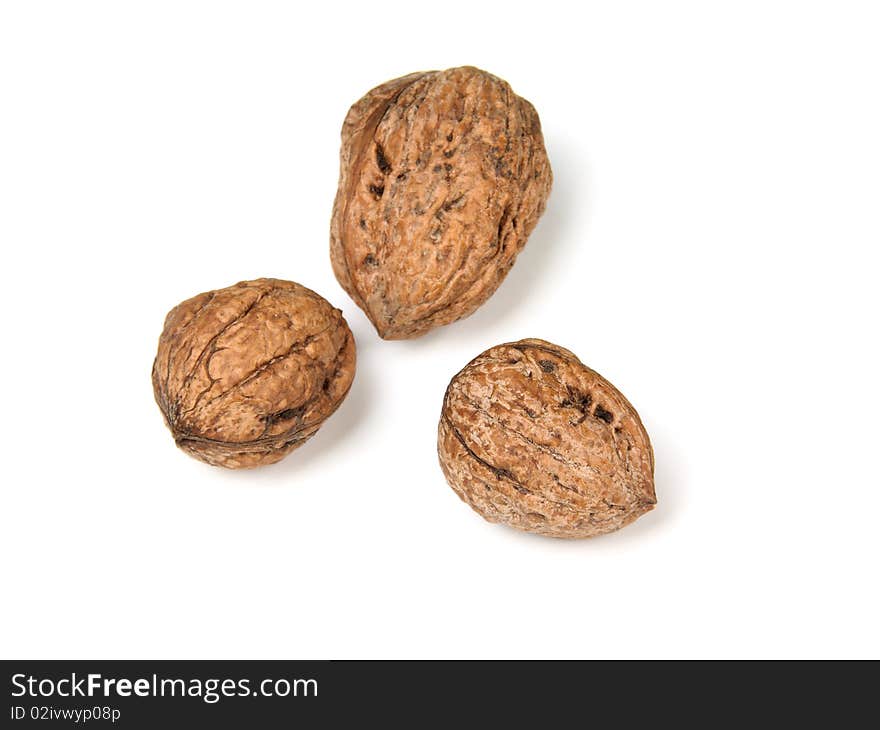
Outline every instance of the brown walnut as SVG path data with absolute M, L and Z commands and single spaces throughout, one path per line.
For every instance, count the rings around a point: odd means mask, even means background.
M 471 66 L 408 75 L 376 87 L 350 108 L 342 129 L 339 184 L 331 222 L 331 259 L 336 278 L 385 339 L 409 339 L 470 315 L 493 294 L 510 269 L 545 208 L 552 181 L 538 114 L 529 102 L 514 94 L 507 82 Z
M 634 408 L 612 384 L 587 367 L 570 351 L 538 339 L 527 339 L 491 348 L 477 357 L 453 378 L 445 394 L 438 438 L 439 461 L 449 484 L 466 503 L 491 522 L 500 522 L 518 529 L 561 538 L 585 538 L 611 532 L 632 522 L 656 505 L 653 481 L 653 454 L 649 438 Z
M 167 314 L 152 372 L 154 395 L 179 448 L 209 464 L 231 468 L 246 468 L 276 462 L 308 440 L 341 403 L 350 388 L 355 370 L 355 342 L 342 313 L 314 292 L 296 283 L 274 279 L 258 279 L 198 295 L 178 305 Z

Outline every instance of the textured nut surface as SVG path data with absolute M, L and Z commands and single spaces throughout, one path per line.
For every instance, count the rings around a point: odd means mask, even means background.
M 500 522 L 522 530 L 563 538 L 590 537 L 614 531 L 632 522 L 656 504 L 653 482 L 653 454 L 649 438 L 634 408 L 612 384 L 584 365 L 570 351 L 538 339 L 527 339 L 490 348 L 475 359 L 453 378 L 445 394 L 438 438 L 439 461 L 449 484 L 466 503 L 491 522 Z
M 500 285 L 544 210 L 552 179 L 537 113 L 529 102 L 515 95 L 506 82 L 477 68 L 466 67 L 414 74 L 390 81 L 372 90 L 351 108 L 343 124 L 339 183 L 331 222 L 331 260 L 338 281 L 386 339 L 412 338 L 472 314 Z
M 355 341 L 341 313 L 316 293 L 296 283 L 273 279 L 261 279 L 198 295 L 178 305 L 167 315 L 152 373 L 154 395 L 179 448 L 209 464 L 231 468 L 250 467 L 277 462 L 312 436 L 345 398 L 353 379 L 355 368 Z

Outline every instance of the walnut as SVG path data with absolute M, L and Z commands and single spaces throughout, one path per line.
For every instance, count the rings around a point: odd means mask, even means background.
M 614 531 L 634 521 L 656 504 L 653 482 L 653 454 L 649 438 L 634 408 L 612 384 L 584 365 L 570 351 L 538 339 L 527 339 L 490 348 L 475 359 L 453 378 L 445 394 L 438 439 L 440 463 L 449 484 L 466 503 L 491 522 L 501 522 L 517 529 L 563 538 L 590 537 Z
M 471 66 L 409 75 L 378 86 L 352 106 L 343 124 L 339 183 L 331 222 L 331 259 L 337 279 L 386 340 L 412 338 L 472 314 L 500 285 L 544 210 L 552 179 L 537 113 L 529 102 L 515 95 L 505 81 Z
M 180 449 L 209 464 L 235 469 L 275 463 L 313 436 L 346 396 L 355 373 L 355 342 L 342 313 L 314 292 L 296 283 L 274 279 L 258 279 L 198 295 L 178 305 L 167 314 L 152 373 L 155 398 Z

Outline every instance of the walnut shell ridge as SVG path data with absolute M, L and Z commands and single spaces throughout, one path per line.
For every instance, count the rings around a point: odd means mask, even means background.
M 445 394 L 438 434 L 439 462 L 448 482 L 459 497 L 490 522 L 502 523 L 521 530 L 561 538 L 585 538 L 612 532 L 632 522 L 656 505 L 653 480 L 654 460 L 650 440 L 634 408 L 613 385 L 585 365 L 570 351 L 538 339 L 527 339 L 494 347 L 478 356 L 453 378 Z
M 351 107 L 342 129 L 339 183 L 331 221 L 331 261 L 338 281 L 386 340 L 412 338 L 470 315 L 493 294 L 509 271 L 545 208 L 553 179 L 537 113 L 529 102 L 517 96 L 506 82 L 473 66 L 411 74 L 379 85 Z
M 346 396 L 355 373 L 355 342 L 342 313 L 313 291 L 293 282 L 274 279 L 258 279 L 198 295 L 179 304 L 167 314 L 152 372 L 155 398 L 179 448 L 208 464 L 236 469 L 275 463 L 313 436 Z

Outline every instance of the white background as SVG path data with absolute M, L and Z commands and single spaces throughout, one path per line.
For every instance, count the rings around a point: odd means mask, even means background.
M 880 24 L 874 2 L 563 2 L 201 3 L 175 2 L 4 2 L 0 8 L 0 240 L 3 254 L 3 371 L 0 652 L 5 658 L 674 657 L 880 657 L 878 626 L 878 246 L 880 242 Z M 506 78 L 540 113 L 556 181 L 547 211 L 505 284 L 476 315 L 413 342 L 383 342 L 337 284 L 328 261 L 328 225 L 338 170 L 339 128 L 349 105 L 376 84 L 410 71 L 474 64 Z M 571 542 L 529 536 L 483 522 L 448 489 L 436 461 L 436 428 L 445 384 L 469 359 L 491 345 L 533 335 L 564 345 L 616 384 L 638 408 L 655 445 L 657 509 L 611 537 Z M 290 278 L 313 288 L 343 309 L 358 341 L 358 371 L 350 397 L 314 439 L 277 466 L 234 473 L 202 465 L 176 449 L 153 400 L 149 373 L 165 312 L 185 297 L 260 275 Z

